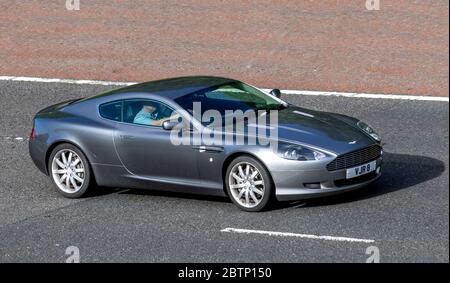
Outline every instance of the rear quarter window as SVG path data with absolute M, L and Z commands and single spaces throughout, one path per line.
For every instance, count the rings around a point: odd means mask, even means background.
M 117 121 L 122 121 L 122 101 L 114 101 L 116 102 L 111 102 L 103 104 L 99 106 L 99 112 L 100 116 L 106 119 Z

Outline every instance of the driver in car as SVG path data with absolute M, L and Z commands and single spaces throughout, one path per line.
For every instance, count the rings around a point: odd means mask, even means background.
M 161 126 L 164 121 L 169 119 L 173 119 L 179 116 L 175 114 L 170 117 L 158 117 L 157 106 L 153 103 L 149 102 L 145 104 L 144 104 L 142 108 L 136 115 L 133 122 L 137 124 L 148 125 L 157 126 Z

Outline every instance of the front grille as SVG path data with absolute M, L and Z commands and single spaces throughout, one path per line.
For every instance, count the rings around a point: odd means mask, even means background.
M 362 149 L 344 154 L 339 156 L 334 160 L 326 166 L 328 171 L 332 171 L 344 169 L 349 168 L 369 162 L 381 156 L 382 150 L 381 146 L 377 145 L 373 145 Z

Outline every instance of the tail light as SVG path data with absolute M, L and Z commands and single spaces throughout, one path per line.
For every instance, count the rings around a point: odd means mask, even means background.
M 36 137 L 36 135 L 35 128 L 33 127 L 30 134 L 30 138 L 29 136 L 30 140 L 37 138 Z

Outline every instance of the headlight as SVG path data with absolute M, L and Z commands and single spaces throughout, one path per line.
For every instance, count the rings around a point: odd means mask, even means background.
M 358 127 L 368 134 L 377 141 L 381 141 L 381 140 L 380 136 L 376 133 L 374 129 L 366 123 L 359 121 L 357 124 Z
M 319 151 L 304 147 L 304 146 L 297 145 L 285 143 L 281 143 L 278 147 L 278 155 L 283 158 L 291 160 L 307 161 L 314 160 L 320 160 L 326 157 L 326 154 L 323 153 Z

